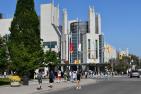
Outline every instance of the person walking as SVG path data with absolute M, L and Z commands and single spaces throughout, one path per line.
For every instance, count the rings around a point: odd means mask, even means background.
M 64 81 L 67 81 L 67 72 L 65 70 L 64 75 Z
M 42 72 L 40 70 L 38 74 L 37 73 L 37 78 L 39 86 L 37 87 L 37 91 L 38 90 L 42 89 L 41 84 L 42 86 Z
M 73 72 L 71 70 L 69 73 L 69 79 L 72 83 L 73 81 Z
M 58 80 L 58 83 L 61 82 L 61 72 L 62 71 L 58 70 L 58 76 L 57 74 L 58 78 L 57 76 Z
M 73 73 L 73 81 L 74 83 L 77 79 L 77 72 L 75 70 Z
M 76 89 L 81 89 L 80 82 L 81 76 L 81 72 L 79 70 L 77 73 L 77 78 Z
M 49 73 L 49 81 L 50 85 L 48 87 L 52 88 L 53 87 L 52 83 L 53 84 L 55 77 L 53 72 L 52 69 Z

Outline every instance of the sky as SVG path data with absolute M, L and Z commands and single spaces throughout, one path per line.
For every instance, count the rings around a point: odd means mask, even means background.
M 141 46 L 139 41 L 141 41 L 141 0 L 54 0 L 54 2 L 57 6 L 58 3 L 60 7 L 60 11 L 64 8 L 66 8 L 68 12 L 69 20 L 75 19 L 78 18 L 83 21 L 89 20 L 88 19 L 88 10 L 89 6 L 94 6 L 96 12 L 101 14 L 102 28 L 102 32 L 104 33 L 105 41 L 106 43 L 110 44 L 118 50 L 121 49 L 123 50 L 127 48 L 129 49 L 129 53 L 135 54 L 141 57 Z M 16 0 L 0 0 L 0 13 L 3 13 L 4 17 L 5 18 L 9 18 L 13 17 L 16 5 Z M 40 4 L 43 4 L 51 2 L 51 0 L 35 0 L 35 8 L 38 14 L 39 16 L 40 14 Z

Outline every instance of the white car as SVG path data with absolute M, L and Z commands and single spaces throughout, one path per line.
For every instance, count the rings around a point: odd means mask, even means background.
M 135 77 L 140 78 L 140 74 L 139 71 L 135 70 L 133 71 L 131 71 L 130 74 L 130 78 Z

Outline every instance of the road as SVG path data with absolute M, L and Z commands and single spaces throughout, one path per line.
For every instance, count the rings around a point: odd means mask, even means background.
M 124 77 L 120 77 L 118 78 L 102 79 L 99 80 L 98 83 L 86 86 L 82 86 L 82 89 L 80 90 L 76 90 L 74 87 L 65 89 L 63 90 L 47 93 L 43 93 L 46 94 L 141 94 L 141 78 L 130 78 Z

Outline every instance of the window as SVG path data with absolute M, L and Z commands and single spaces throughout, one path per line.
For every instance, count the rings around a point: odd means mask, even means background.
M 95 29 L 95 34 L 98 34 L 99 33 L 99 29 L 98 22 L 99 24 L 98 20 L 98 16 L 96 16 L 95 24 L 96 22 L 95 26 L 96 24 Z
M 98 57 L 98 40 L 95 40 L 96 46 L 96 60 Z
M 43 44 L 44 48 L 46 46 L 49 48 L 56 48 L 54 47 L 58 44 L 57 43 L 56 41 L 52 41 L 50 42 L 44 42 Z
M 90 43 L 90 39 L 88 39 L 88 57 L 90 60 L 90 58 L 91 53 L 90 48 L 91 50 L 90 45 L 91 47 Z

